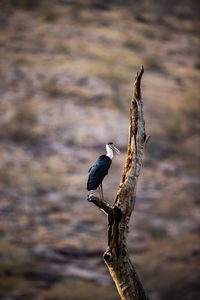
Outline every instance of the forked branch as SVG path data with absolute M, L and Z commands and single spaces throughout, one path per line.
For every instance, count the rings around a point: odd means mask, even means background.
M 130 107 L 130 115 L 129 134 L 127 155 L 119 187 L 112 207 L 108 204 L 92 194 L 88 196 L 88 201 L 92 202 L 101 209 L 108 215 L 108 246 L 104 254 L 104 260 L 115 283 L 122 300 L 144 300 L 148 299 L 134 267 L 129 258 L 127 251 L 127 244 L 128 226 L 131 215 L 133 211 L 136 198 L 136 191 L 137 181 L 139 176 L 143 158 L 144 148 L 146 141 L 145 124 L 143 114 L 143 101 L 141 95 L 141 81 L 144 70 L 142 65 L 141 71 L 137 73 L 135 78 L 133 95 Z

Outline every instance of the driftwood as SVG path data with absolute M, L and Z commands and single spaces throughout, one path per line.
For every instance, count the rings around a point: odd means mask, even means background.
M 140 86 L 141 80 L 144 70 L 142 65 L 140 72 L 136 75 L 135 79 L 133 96 L 131 101 L 130 110 L 130 116 L 129 135 L 127 156 L 119 187 L 112 207 L 110 205 L 93 194 L 88 195 L 88 201 L 93 203 L 102 210 L 103 210 L 108 217 L 108 245 L 104 255 L 104 260 L 116 285 L 117 288 L 122 300 L 143 300 L 148 299 L 146 295 L 143 287 L 133 265 L 130 260 L 128 255 L 127 246 L 128 226 L 131 215 L 133 211 L 136 198 L 136 191 L 137 181 L 139 176 L 143 158 L 144 148 L 147 141 L 145 130 L 145 124 L 143 116 L 143 104 Z

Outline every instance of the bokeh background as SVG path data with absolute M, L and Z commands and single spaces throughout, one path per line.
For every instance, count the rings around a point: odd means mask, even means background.
M 123 153 L 115 158 L 108 177 L 104 180 L 104 196 L 111 204 L 118 186 L 125 158 L 128 134 L 129 108 L 135 74 L 143 63 L 145 70 L 142 86 L 147 134 L 152 136 L 146 148 L 142 172 L 139 181 L 135 211 L 131 219 L 129 237 L 129 251 L 145 288 L 152 300 L 200 300 L 200 258 L 199 241 L 200 223 L 199 175 L 200 87 L 200 57 L 199 28 L 200 5 L 198 0 L 176 1 L 80 0 L 41 1 L 37 0 L 25 0 L 5 1 L 0 0 L 0 237 L 0 298 L 4 300 L 65 300 L 94 299 L 117 300 L 119 297 L 102 258 L 106 245 L 106 219 L 102 212 L 87 202 L 86 182 L 88 169 L 98 156 L 105 152 L 105 143 L 113 141 Z

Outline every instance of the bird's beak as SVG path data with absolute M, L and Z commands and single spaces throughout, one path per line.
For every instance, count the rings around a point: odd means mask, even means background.
M 117 153 L 118 154 L 122 153 L 113 145 L 112 144 L 111 149 Z

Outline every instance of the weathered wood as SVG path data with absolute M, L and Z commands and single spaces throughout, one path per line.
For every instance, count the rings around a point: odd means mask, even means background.
M 144 300 L 148 299 L 146 295 L 143 287 L 133 265 L 130 260 L 128 255 L 127 246 L 128 226 L 131 215 L 133 211 L 136 198 L 136 192 L 137 182 L 140 172 L 143 158 L 144 148 L 146 141 L 145 124 L 143 114 L 143 101 L 141 95 L 141 80 L 144 70 L 142 65 L 141 71 L 135 77 L 133 97 L 132 98 L 130 108 L 130 115 L 129 134 L 127 155 L 119 187 L 112 207 L 108 204 L 92 194 L 88 196 L 88 201 L 92 202 L 104 211 L 108 216 L 108 246 L 104 254 L 104 260 L 115 283 L 122 300 Z

